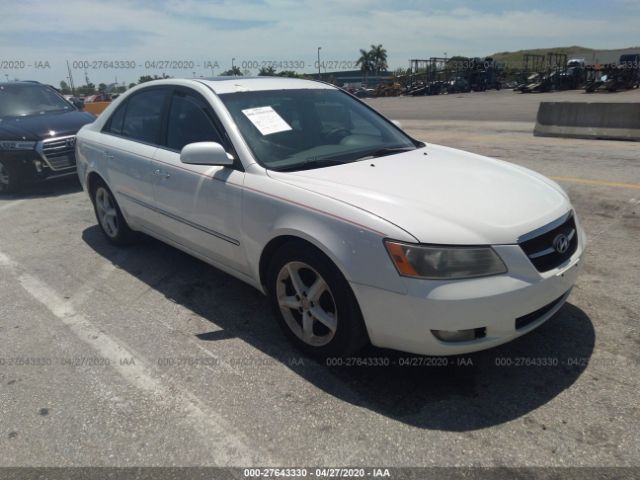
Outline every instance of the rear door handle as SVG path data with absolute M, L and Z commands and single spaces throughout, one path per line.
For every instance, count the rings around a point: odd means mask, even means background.
M 157 169 L 153 171 L 154 175 L 159 176 L 165 179 L 166 179 L 170 178 L 170 174 L 168 172 L 158 169 Z

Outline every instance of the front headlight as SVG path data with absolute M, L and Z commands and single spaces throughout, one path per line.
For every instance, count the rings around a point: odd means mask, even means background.
M 0 141 L 0 149 L 7 150 L 32 150 L 35 148 L 36 142 L 32 141 L 24 141 L 18 140 L 16 141 Z
M 437 246 L 432 246 L 402 243 L 386 240 L 385 245 L 395 266 L 401 275 L 410 277 L 439 280 L 448 280 L 479 277 L 502 274 L 507 272 L 507 268 L 500 258 L 491 247 Z

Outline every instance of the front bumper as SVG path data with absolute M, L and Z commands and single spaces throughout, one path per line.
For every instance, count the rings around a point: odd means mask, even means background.
M 585 241 L 584 233 L 578 228 L 579 241 L 578 248 L 571 258 L 557 268 L 543 273 L 538 272 L 518 245 L 503 245 L 493 247 L 509 267 L 509 272 L 504 275 L 474 279 L 443 282 L 403 278 L 407 291 L 405 295 L 378 288 L 359 284 L 351 284 L 363 314 L 371 342 L 376 346 L 425 355 L 456 355 L 487 349 L 510 341 L 536 328 L 550 318 L 562 307 L 577 279 L 581 256 L 584 250 Z M 471 340 L 460 342 L 444 342 L 435 337 L 431 330 L 457 331 L 475 329 L 483 336 Z
M 26 150 L 24 151 L 6 151 L 0 152 L 1 157 L 4 162 L 10 163 L 16 167 L 18 173 L 23 181 L 36 181 L 61 176 L 74 174 L 76 172 L 75 157 L 73 164 L 68 166 L 59 168 L 55 170 L 50 167 L 49 163 L 42 157 L 40 153 L 34 150 Z

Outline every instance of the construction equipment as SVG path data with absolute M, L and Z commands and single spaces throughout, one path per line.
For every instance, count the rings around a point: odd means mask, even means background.
M 574 89 L 580 88 L 585 83 L 586 77 L 584 63 L 584 59 L 577 59 L 567 60 L 567 55 L 563 53 L 549 52 L 546 57 L 542 55 L 525 54 L 525 72 L 528 68 L 528 62 L 531 61 L 537 71 L 529 75 L 526 83 L 519 85 L 516 89 L 524 93 L 534 93 Z
M 463 77 L 456 77 L 456 78 L 448 82 L 447 87 L 447 93 L 466 93 L 471 91 L 471 88 L 467 80 Z
M 409 78 L 404 90 L 404 94 L 413 96 L 424 95 L 435 95 L 446 92 L 446 77 L 447 73 L 446 68 L 447 58 L 432 57 L 427 60 L 416 59 L 412 59 Z
M 456 61 L 451 67 L 453 79 L 464 79 L 469 87 L 469 91 L 485 91 L 489 89 L 501 90 L 502 86 L 504 74 L 504 64 L 494 61 L 492 57 L 480 58 L 476 57 L 460 61 Z
M 383 83 L 379 84 L 373 93 L 373 97 L 390 97 L 397 96 L 401 94 L 402 90 L 401 84 L 397 82 L 390 82 L 386 84 Z
M 543 71 L 546 58 L 544 55 L 532 54 L 524 54 L 523 59 L 523 69 L 521 73 L 520 83 L 514 88 L 514 91 L 523 91 L 523 89 L 533 85 L 532 84 L 537 82 Z
M 558 80 L 557 89 L 560 90 L 570 90 L 582 88 L 586 81 L 586 76 L 585 59 L 572 59 L 567 62 L 567 67 L 565 72 L 560 73 Z
M 440 57 L 432 57 L 428 59 L 411 59 L 410 74 L 401 78 L 404 80 L 403 93 L 407 95 L 436 95 L 444 93 L 456 93 L 474 91 L 478 92 L 490 89 L 501 89 L 504 75 L 504 65 L 495 61 L 491 58 L 451 59 Z
M 523 93 L 537 93 L 555 90 L 558 83 L 559 74 L 564 73 L 566 70 L 567 55 L 553 52 L 549 52 L 546 57 L 541 55 L 544 60 L 537 65 L 541 70 L 538 77 L 531 83 L 530 83 L 519 90 Z
M 585 92 L 592 93 L 601 90 L 605 90 L 609 92 L 615 92 L 621 90 L 627 90 L 640 87 L 640 54 L 627 54 L 621 56 L 618 64 L 593 65 L 586 67 L 587 77 L 587 82 L 585 86 Z

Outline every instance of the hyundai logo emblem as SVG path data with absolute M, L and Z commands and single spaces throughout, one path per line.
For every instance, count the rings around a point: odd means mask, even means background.
M 570 245 L 570 241 L 566 234 L 559 234 L 554 238 L 553 243 L 553 247 L 558 253 L 563 254 L 568 251 Z
M 73 137 L 66 139 L 65 143 L 67 147 L 75 147 L 76 142 L 76 138 L 74 137 Z

